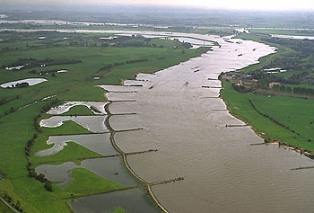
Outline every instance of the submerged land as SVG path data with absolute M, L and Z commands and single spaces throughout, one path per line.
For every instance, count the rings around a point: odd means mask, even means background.
M 0 25 L 1 84 L 23 79 L 34 78 L 43 79 L 47 81 L 32 86 L 26 81 L 11 86 L 5 85 L 0 90 L 0 121 L 1 131 L 0 191 L 3 201 L 0 207 L 4 211 L 11 211 L 6 203 L 13 208 L 21 212 L 54 212 L 70 212 L 78 199 L 94 195 L 108 195 L 110 201 L 110 192 L 122 193 L 131 190 L 130 196 L 137 195 L 147 197 L 139 202 L 149 212 L 161 211 L 157 205 L 151 202 L 145 187 L 153 185 L 162 209 L 164 205 L 171 209 L 178 210 L 173 201 L 166 196 L 170 185 L 174 192 L 182 192 L 198 179 L 208 182 L 211 174 L 203 173 L 204 177 L 196 177 L 178 167 L 174 176 L 166 169 L 159 169 L 168 175 L 160 177 L 159 173 L 145 174 L 151 165 L 138 163 L 143 157 L 148 163 L 158 159 L 159 153 L 172 152 L 166 143 L 151 139 L 151 145 L 139 144 L 133 139 L 134 147 L 124 144 L 129 135 L 134 136 L 131 131 L 115 133 L 132 126 L 131 130 L 141 130 L 136 134 L 140 141 L 149 139 L 145 132 L 149 125 L 143 126 L 137 124 L 142 118 L 133 117 L 132 112 L 148 116 L 145 112 L 153 107 L 145 98 L 154 97 L 158 100 L 158 91 L 180 89 L 176 94 L 183 94 L 182 106 L 195 97 L 189 89 L 185 92 L 180 90 L 195 85 L 186 72 L 191 72 L 201 79 L 208 73 L 207 81 L 217 81 L 216 71 L 221 70 L 226 73 L 219 76 L 222 83 L 221 95 L 231 113 L 245 122 L 233 124 L 228 121 L 218 127 L 222 130 L 232 131 L 231 125 L 250 126 L 264 139 L 264 144 L 247 130 L 242 130 L 251 136 L 243 144 L 267 146 L 274 143 L 313 158 L 314 147 L 313 118 L 313 75 L 312 51 L 313 43 L 310 39 L 297 40 L 271 37 L 270 34 L 278 34 L 312 36 L 311 23 L 303 22 L 305 17 L 299 17 L 297 25 L 281 26 L 264 21 L 256 23 L 255 28 L 251 19 L 234 22 L 220 13 L 222 20 L 206 25 L 195 26 L 196 22 L 187 23 L 180 16 L 171 18 L 182 21 L 177 25 L 166 17 L 156 20 L 147 14 L 147 23 L 138 21 L 137 16 L 133 14 L 130 22 L 123 24 L 111 15 L 109 20 L 118 23 L 110 24 L 95 24 L 98 20 L 90 20 L 83 16 L 75 20 L 69 20 L 65 12 L 63 16 L 67 22 L 19 22 L 22 20 L 34 18 L 23 12 L 9 11 L 0 11 L 8 16 Z M 234 42 L 230 51 L 240 51 L 232 55 L 235 63 L 248 55 L 240 49 L 243 41 L 234 41 L 227 39 L 203 39 L 195 49 L 187 36 L 183 40 L 171 34 L 178 31 L 188 33 L 192 32 L 205 35 L 212 34 L 224 36 L 236 33 L 238 38 L 260 42 L 277 48 L 276 53 L 261 58 L 260 63 L 243 68 L 239 66 L 235 71 L 227 73 L 219 64 L 209 68 L 210 64 L 199 68 L 195 66 L 186 71 L 186 66 L 192 66 L 193 62 L 182 63 L 209 53 L 214 48 L 217 52 L 230 42 Z M 154 75 L 136 76 L 140 73 L 151 74 L 179 64 L 178 68 L 175 72 L 170 69 L 169 73 L 182 71 L 183 78 L 173 82 L 164 79 L 154 80 Z M 60 143 L 67 141 L 62 150 L 53 155 L 37 156 L 40 151 L 52 149 L 53 145 L 46 145 L 49 138 L 60 138 Z M 91 148 L 82 140 L 75 139 L 76 134 L 97 142 L 96 136 L 104 137 L 108 146 L 101 148 Z M 295 169 L 312 169 L 312 162 L 293 156 L 295 162 L 281 167 Z M 99 85 L 128 85 L 127 80 L 137 78 L 137 82 L 129 82 L 129 87 L 137 83 L 133 90 L 107 89 L 107 96 Z M 61 165 L 65 172 L 64 179 L 52 178 L 45 165 L 52 167 Z M 125 153 L 130 155 L 129 159 L 131 167 L 141 178 L 136 180 L 126 168 L 120 169 L 111 165 L 124 165 Z M 58 116 L 65 119 L 61 126 L 44 126 L 40 123 Z M 66 105 L 75 100 L 84 104 L 75 104 L 66 111 L 50 113 L 48 111 Z M 214 82 L 214 85 L 198 85 L 202 91 L 214 89 L 214 95 L 219 92 L 221 85 Z M 155 36 L 143 36 L 139 33 L 120 34 L 112 31 L 134 31 L 136 28 L 137 32 L 151 30 Z M 96 130 L 89 126 L 88 117 L 95 118 L 102 115 Z M 111 173 L 102 173 L 91 165 L 107 165 Z M 188 165 L 193 162 L 185 159 L 179 154 L 176 159 L 168 158 L 172 163 L 180 159 Z M 107 211 L 123 212 L 124 208 L 118 204 Z M 219 154 L 225 149 L 212 144 L 204 150 L 215 148 Z M 98 108 L 96 103 L 105 103 L 118 101 L 117 103 Z M 145 103 L 148 108 L 131 104 L 134 100 Z M 230 137 L 224 143 L 231 147 L 234 140 Z M 130 102 L 128 105 L 119 106 L 119 100 Z M 113 137 L 116 143 L 112 149 L 108 150 Z M 72 168 L 70 181 L 67 174 L 68 167 Z M 269 153 L 269 147 L 265 147 L 261 152 Z M 136 91 L 142 87 L 147 88 L 146 92 Z M 48 18 L 55 17 L 54 12 L 50 12 Z M 237 29 L 245 27 L 250 33 L 243 31 Z M 278 155 L 283 157 L 287 154 L 278 151 Z M 160 39 L 157 35 L 160 31 L 164 32 Z M 282 24 L 280 15 L 275 20 Z M 254 152 L 245 149 L 251 157 Z M 80 200 L 87 206 L 90 201 Z M 211 46 L 206 46 L 204 42 L 212 42 Z M 174 164 L 169 164 L 169 168 L 175 169 Z M 209 160 L 203 156 L 200 162 Z M 201 137 L 192 141 L 206 140 Z M 252 53 L 261 51 L 253 48 Z M 122 122 L 123 114 L 128 116 Z M 43 14 L 44 9 L 35 14 Z M 118 115 L 112 116 L 114 109 Z M 230 164 L 229 158 L 223 162 Z M 204 124 L 210 121 L 201 119 Z M 80 206 L 73 209 L 79 212 Z M 269 159 L 276 159 L 273 154 Z M 183 186 L 175 188 L 174 184 Z M 263 27 L 278 27 L 273 29 Z M 233 14 L 236 18 L 240 14 Z M 77 122 L 81 118 L 86 120 Z M 271 165 L 266 164 L 265 169 Z

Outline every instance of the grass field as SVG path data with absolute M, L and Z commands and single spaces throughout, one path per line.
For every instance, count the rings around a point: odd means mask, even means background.
M 221 92 L 221 96 L 226 102 L 231 113 L 240 118 L 249 124 L 252 125 L 256 132 L 260 133 L 265 138 L 275 139 L 287 144 L 295 146 L 299 148 L 314 151 L 314 107 L 314 100 L 310 99 L 304 99 L 288 97 L 274 96 L 270 96 L 257 95 L 253 93 L 241 93 L 234 90 L 230 82 L 224 81 L 223 84 L 224 89 Z M 266 117 L 260 114 L 261 113 L 268 116 Z
M 91 116 L 95 114 L 86 106 L 79 105 L 77 106 L 71 107 L 71 108 L 68 112 L 62 113 L 62 115 L 67 116 L 76 115 Z
M 122 79 L 133 79 L 138 72 L 152 73 L 164 68 L 177 64 L 190 58 L 198 56 L 207 50 L 206 48 L 192 49 L 172 48 L 179 44 L 175 41 L 151 39 L 147 45 L 138 47 L 133 46 L 123 47 L 101 46 L 98 34 L 66 34 L 67 40 L 57 39 L 64 38 L 64 34 L 48 33 L 54 38 L 50 40 L 38 40 L 38 34 L 27 33 L 17 38 L 6 32 L 1 32 L 3 38 L 12 40 L 5 42 L 0 42 L 0 77 L 1 83 L 27 78 L 46 78 L 48 81 L 38 85 L 24 88 L 4 89 L 0 87 L 0 148 L 1 152 L 0 171 L 6 177 L 0 180 L 0 194 L 5 192 L 11 196 L 14 202 L 19 201 L 22 209 L 26 212 L 70 212 L 67 200 L 73 196 L 78 196 L 98 193 L 108 191 L 123 189 L 121 185 L 106 180 L 84 169 L 75 169 L 72 174 L 74 179 L 66 189 L 61 189 L 53 182 L 53 193 L 45 190 L 42 183 L 28 176 L 26 165 L 31 162 L 33 166 L 47 163 L 58 164 L 69 161 L 80 163 L 80 158 L 91 158 L 100 156 L 74 143 L 69 143 L 65 149 L 56 155 L 42 158 L 32 156 L 36 151 L 48 148 L 46 141 L 50 135 L 85 134 L 90 132 L 73 122 L 69 121 L 59 128 L 41 128 L 41 132 L 35 129 L 34 121 L 40 113 L 42 118 L 48 116 L 42 113 L 42 108 L 56 98 L 63 101 L 105 101 L 103 89 L 95 86 L 101 84 L 119 84 Z M 64 64 L 45 66 L 38 66 L 18 71 L 9 71 L 4 68 L 22 59 L 31 59 L 39 61 L 47 61 L 47 57 L 53 61 L 72 60 L 78 60 L 82 63 Z M 74 107 L 67 114 L 87 115 L 93 113 L 85 107 Z M 33 138 L 34 134 L 38 135 L 31 150 L 29 159 L 25 154 L 26 143 Z M 107 70 L 101 70 L 106 64 L 120 64 Z M 53 70 L 63 70 L 68 69 L 68 73 L 49 72 Z M 55 94 L 55 98 L 47 100 L 42 99 Z M 133 63 L 125 63 L 129 61 Z

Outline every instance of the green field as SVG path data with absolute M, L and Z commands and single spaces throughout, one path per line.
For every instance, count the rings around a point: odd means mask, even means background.
M 67 116 L 67 115 L 69 116 L 82 115 L 86 116 L 90 115 L 91 116 L 95 114 L 86 106 L 83 106 L 79 105 L 77 106 L 72 107 L 69 111 L 62 114 L 62 115 Z
M 226 102 L 231 113 L 240 118 L 249 124 L 252 125 L 255 131 L 265 138 L 273 139 L 303 149 L 314 151 L 314 121 L 314 99 L 305 99 L 277 96 L 265 96 L 252 93 L 240 93 L 233 89 L 230 82 L 224 80 L 223 85 L 224 88 L 221 92 L 221 96 Z M 260 115 L 263 114 L 268 116 Z
M 6 178 L 0 179 L 0 195 L 8 194 L 12 199 L 14 203 L 18 201 L 24 212 L 71 212 L 67 203 L 69 197 L 87 195 L 115 190 L 120 190 L 125 187 L 107 180 L 83 169 L 75 169 L 72 174 L 73 180 L 65 189 L 61 189 L 56 183 L 52 183 L 52 192 L 46 191 L 41 182 L 29 177 L 29 173 L 26 167 L 34 168 L 42 164 L 59 164 L 70 161 L 79 164 L 82 158 L 92 158 L 101 156 L 74 143 L 69 143 L 64 150 L 53 156 L 39 158 L 34 156 L 34 152 L 49 148 L 45 141 L 52 135 L 85 134 L 91 133 L 74 122 L 69 121 L 59 128 L 41 128 L 37 126 L 40 119 L 49 117 L 44 113 L 54 100 L 69 101 L 105 101 L 104 91 L 95 85 L 104 84 L 119 84 L 122 79 L 133 79 L 137 73 L 151 73 L 200 55 L 208 49 L 204 48 L 196 49 L 183 48 L 178 41 L 139 38 L 121 39 L 116 47 L 105 43 L 98 38 L 110 35 L 95 34 L 45 33 L 44 32 L 28 33 L 1 32 L 0 37 L 5 39 L 0 45 L 0 68 L 1 83 L 27 78 L 45 78 L 49 81 L 35 86 L 29 86 L 24 88 L 0 89 L 0 126 L 1 130 L 0 141 L 1 158 L 0 165 L 0 173 Z M 73 108 L 64 115 L 92 115 L 91 111 L 87 107 L 78 106 Z M 4 69 L 22 62 L 27 61 L 24 65 L 30 66 L 24 69 L 12 71 Z M 25 149 L 29 141 L 33 141 L 28 157 Z M 47 40 L 38 40 L 39 36 L 47 36 Z M 52 99 L 42 100 L 50 95 L 55 95 Z M 58 73 L 57 70 L 67 70 L 67 73 Z M 121 212 L 119 208 L 115 212 Z

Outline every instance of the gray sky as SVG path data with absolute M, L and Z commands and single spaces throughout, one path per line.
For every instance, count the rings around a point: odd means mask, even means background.
M 314 10 L 314 0 L 0 0 L 0 6 L 2 2 L 3 3 L 17 4 L 22 3 L 29 3 L 34 4 L 47 3 L 55 5 L 61 5 L 65 3 L 72 4 L 86 3 L 93 4 L 123 3 L 130 4 L 142 4 L 159 5 L 182 6 L 191 6 L 204 8 L 235 9 L 252 9 L 259 10 L 263 9 L 272 10 Z

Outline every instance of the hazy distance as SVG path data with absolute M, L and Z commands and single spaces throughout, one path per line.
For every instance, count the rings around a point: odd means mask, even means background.
M 189 7 L 215 9 L 222 9 L 249 10 L 314 10 L 314 0 L 218 0 L 220 1 L 214 0 L 170 0 L 172 1 L 166 0 L 0 0 L 0 5 L 15 5 L 15 6 L 28 4 L 29 5 L 51 5 L 55 6 L 70 5 L 76 5 L 85 4 L 96 5 L 121 4 L 129 4 L 136 5 L 140 4 L 147 5 L 157 5 L 161 6 L 165 5 L 168 6 Z

